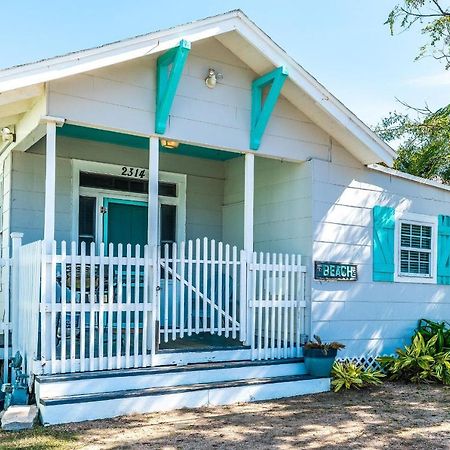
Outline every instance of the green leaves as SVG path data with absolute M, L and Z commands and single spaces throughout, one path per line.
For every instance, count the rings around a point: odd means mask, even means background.
M 413 337 L 410 345 L 396 351 L 397 356 L 387 357 L 380 357 L 378 360 L 385 371 L 389 374 L 391 379 L 396 380 L 401 379 L 417 383 L 426 382 L 440 382 L 444 384 L 450 384 L 450 351 L 446 346 L 448 333 L 450 332 L 445 322 L 439 323 L 421 319 L 417 330 Z
M 397 152 L 398 156 L 394 163 L 395 169 L 415 175 L 445 183 L 450 183 L 450 104 L 434 112 L 426 108 L 410 108 L 416 117 L 394 112 L 384 119 L 374 130 L 386 141 L 399 143 Z
M 430 54 L 435 58 L 446 63 L 446 69 L 450 69 L 450 8 L 443 5 L 443 0 L 403 0 L 394 7 L 390 12 L 385 23 L 389 28 L 392 35 L 395 33 L 395 26 L 398 25 L 401 31 L 410 29 L 417 24 L 421 29 L 421 34 L 427 38 L 427 42 L 421 47 L 417 58 Z
M 366 369 L 361 365 L 356 364 L 352 362 L 342 362 L 336 361 L 333 366 L 332 373 L 333 380 L 331 382 L 334 392 L 339 392 L 342 388 L 349 389 L 354 388 L 359 389 L 368 385 L 378 385 L 382 384 L 382 380 L 385 376 L 381 371 L 372 369 Z

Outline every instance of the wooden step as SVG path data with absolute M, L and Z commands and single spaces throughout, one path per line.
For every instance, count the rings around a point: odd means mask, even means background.
M 65 423 L 107 418 L 130 414 L 166 411 L 184 408 L 193 408 L 282 398 L 328 391 L 330 387 L 330 378 L 314 378 L 307 375 L 282 376 L 203 383 L 185 385 L 122 390 L 102 393 L 44 397 L 40 397 L 38 404 L 44 425 Z
M 126 389 L 131 390 L 153 388 L 159 388 L 175 386 L 261 378 L 301 375 L 306 374 L 306 370 L 302 357 L 297 359 L 258 361 L 241 361 L 195 364 L 184 366 L 171 366 L 140 369 L 127 369 L 41 376 L 36 377 L 36 398 L 51 398 L 78 395 L 114 392 Z

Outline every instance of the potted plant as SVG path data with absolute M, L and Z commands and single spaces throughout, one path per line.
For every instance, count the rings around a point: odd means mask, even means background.
M 338 350 L 345 348 L 344 344 L 337 342 L 323 343 L 320 337 L 314 334 L 315 341 L 309 341 L 304 346 L 304 358 L 307 371 L 310 375 L 317 377 L 331 377 L 331 372 Z

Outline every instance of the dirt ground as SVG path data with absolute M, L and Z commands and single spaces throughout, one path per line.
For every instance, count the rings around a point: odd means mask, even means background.
M 140 415 L 47 428 L 39 427 L 31 432 L 15 433 L 0 433 L 0 449 L 149 449 L 203 449 L 207 448 L 248 449 L 292 449 L 296 448 L 313 449 L 424 449 L 450 449 L 450 387 L 425 385 L 421 386 L 387 383 L 381 387 L 358 391 L 349 391 L 337 394 L 329 393 L 287 399 L 196 410 L 184 410 L 167 413 Z

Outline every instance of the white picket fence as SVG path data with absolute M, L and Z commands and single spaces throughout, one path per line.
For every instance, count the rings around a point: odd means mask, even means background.
M 9 349 L 9 333 L 5 334 L 3 355 L 6 360 L 18 349 L 25 358 L 25 368 L 28 373 L 66 373 L 114 369 L 147 367 L 154 364 L 158 343 L 181 339 L 197 334 L 213 334 L 238 341 L 251 350 L 251 359 L 280 359 L 301 356 L 301 346 L 305 339 L 305 270 L 299 255 L 253 253 L 249 255 L 233 246 L 205 238 L 163 246 L 161 256 L 159 248 L 154 247 L 151 254 L 148 246 L 99 245 L 91 244 L 88 250 L 83 242 L 79 250 L 75 242 L 46 245 L 40 241 L 23 246 L 17 241 L 13 248 L 13 257 L 6 260 L 4 269 L 11 270 L 11 307 L 6 317 L 11 317 L 13 344 Z M 5 363 L 4 380 L 8 376 Z
M 54 241 L 50 251 L 43 254 L 42 282 L 40 306 L 41 328 L 41 362 L 44 373 L 54 373 L 77 372 L 150 366 L 154 329 L 151 315 L 153 306 L 151 292 L 155 292 L 155 286 L 151 286 L 153 261 L 149 254 L 148 246 L 143 247 L 127 245 L 125 250 L 122 245 L 109 245 L 106 254 L 105 247 L 102 243 L 97 254 L 94 243 L 87 254 L 84 242 L 78 253 L 76 243 L 72 242 L 68 253 L 66 242 L 62 241 L 59 253 Z
M 161 271 L 161 294 L 160 309 L 161 324 L 160 331 L 162 339 L 166 342 L 197 333 L 208 333 L 245 340 L 246 307 L 245 298 L 245 255 L 244 251 L 238 252 L 237 247 L 204 238 L 179 244 L 165 245 L 163 251 L 163 256 L 160 261 Z
M 249 273 L 248 282 L 249 286 L 248 299 L 249 313 L 250 343 L 252 351 L 252 359 L 280 359 L 297 357 L 301 355 L 301 346 L 306 339 L 305 334 L 305 315 L 306 311 L 305 290 L 305 283 L 306 267 L 302 265 L 301 255 L 253 253 L 252 261 L 249 265 Z

